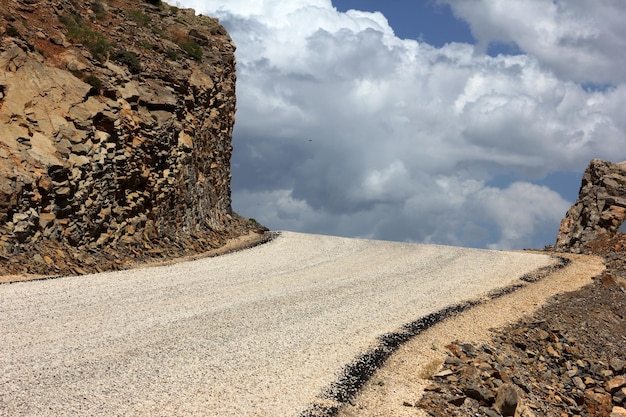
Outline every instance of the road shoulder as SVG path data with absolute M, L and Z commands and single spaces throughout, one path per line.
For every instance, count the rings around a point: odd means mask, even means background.
M 445 358 L 445 346 L 455 340 L 470 341 L 474 343 L 487 342 L 491 335 L 490 329 L 502 327 L 536 311 L 547 303 L 551 297 L 557 294 L 576 290 L 592 282 L 591 278 L 601 273 L 604 268 L 602 258 L 593 256 L 564 254 L 572 262 L 564 268 L 554 272 L 540 281 L 528 284 L 516 291 L 488 301 L 441 322 L 421 333 L 399 348 L 362 388 L 358 395 L 347 404 L 343 405 L 338 414 L 339 417 L 398 416 L 427 416 L 424 412 L 411 406 L 417 402 L 430 381 L 426 378 L 434 373 Z

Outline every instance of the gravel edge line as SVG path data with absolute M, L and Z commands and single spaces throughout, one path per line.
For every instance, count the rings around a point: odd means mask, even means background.
M 373 348 L 358 356 L 350 363 L 343 368 L 338 379 L 321 392 L 318 400 L 311 404 L 308 408 L 298 415 L 298 417 L 335 417 L 342 406 L 354 399 L 359 391 L 372 376 L 389 358 L 396 351 L 406 342 L 437 324 L 472 308 L 486 303 L 492 300 L 514 292 L 528 285 L 539 281 L 570 264 L 571 260 L 562 256 L 551 255 L 557 262 L 552 265 L 539 268 L 518 278 L 523 282 L 510 285 L 487 293 L 484 297 L 453 305 L 419 318 L 403 326 L 397 331 L 384 334 L 377 338 L 377 342 Z
M 216 257 L 253 248 L 270 242 L 280 236 L 281 232 L 269 231 L 264 233 L 262 238 L 257 241 L 247 244 L 228 249 L 224 246 L 205 253 L 173 259 L 163 262 L 159 261 L 151 262 L 140 262 L 127 269 L 132 269 L 149 268 L 169 265 L 181 262 L 192 261 L 200 259 Z M 37 276 L 27 277 L 18 277 L 4 281 L 0 280 L 0 286 L 26 282 L 44 281 L 65 278 L 74 276 L 75 275 L 66 275 Z M 111 271 L 103 271 L 106 272 L 113 272 Z

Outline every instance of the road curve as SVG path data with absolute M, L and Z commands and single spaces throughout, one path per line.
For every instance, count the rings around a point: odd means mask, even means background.
M 0 285 L 0 416 L 294 416 L 305 410 L 349 362 L 372 346 L 378 337 L 428 314 L 516 282 L 523 274 L 552 263 L 551 257 L 536 254 L 353 239 L 284 232 L 276 239 L 263 245 L 227 255 L 161 267 Z

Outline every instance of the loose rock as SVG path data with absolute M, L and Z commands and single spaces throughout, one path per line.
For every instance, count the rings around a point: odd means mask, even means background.
M 626 264 L 626 254 L 621 253 L 619 258 L 611 256 L 614 252 L 607 253 L 613 260 L 608 271 L 615 278 L 610 285 L 603 284 L 601 279 L 575 292 L 560 295 L 533 315 L 494 332 L 493 340 L 488 344 L 479 346 L 456 340 L 447 346 L 448 356 L 438 374 L 433 379 L 417 405 L 433 416 L 489 416 L 499 414 L 503 416 L 579 416 L 583 417 L 619 415 L 626 402 L 626 373 L 622 362 L 626 360 L 624 345 L 626 338 L 626 295 L 617 282 Z M 610 238 L 613 243 L 618 240 L 626 245 L 626 234 Z M 608 242 L 596 242 L 596 248 L 608 247 Z

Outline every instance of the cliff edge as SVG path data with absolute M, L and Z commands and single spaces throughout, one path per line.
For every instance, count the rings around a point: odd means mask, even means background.
M 91 272 L 119 268 L 138 260 L 187 255 L 219 247 L 227 240 L 259 227 L 232 212 L 230 193 L 231 141 L 235 115 L 235 45 L 217 20 L 156 1 L 120 0 L 2 0 L 0 11 L 0 225 L 0 274 L 31 273 L 50 275 Z

